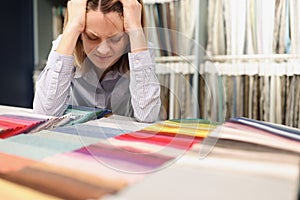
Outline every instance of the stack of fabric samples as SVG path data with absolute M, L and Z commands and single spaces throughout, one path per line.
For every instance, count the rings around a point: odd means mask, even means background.
M 77 124 L 86 122 L 90 120 L 98 119 L 111 113 L 112 111 L 98 108 L 93 108 L 78 106 L 68 106 L 63 115 L 59 117 L 47 116 L 38 115 L 38 116 L 26 114 L 27 115 L 21 114 L 4 114 L 0 115 L 0 138 L 6 138 L 17 135 L 23 133 L 31 133 L 38 132 L 42 130 L 50 130 L 54 128 L 64 126 Z
M 226 175 L 242 174 L 243 179 L 245 174 L 251 176 L 261 174 L 277 180 L 281 183 L 294 185 L 297 178 L 300 148 L 297 140 L 280 136 L 269 131 L 258 128 L 250 124 L 246 125 L 235 119 L 221 124 L 199 119 L 166 120 L 153 124 L 139 123 L 128 118 L 113 115 L 99 119 L 91 120 L 84 123 L 77 123 L 70 126 L 62 126 L 46 130 L 37 131 L 32 134 L 20 134 L 0 141 L 0 183 L 1 187 L 0 196 L 7 199 L 19 199 L 22 193 L 22 199 L 98 199 L 121 195 L 123 191 L 133 186 L 144 182 L 146 177 L 173 169 L 176 174 L 188 171 L 192 173 L 184 175 L 191 181 L 194 177 L 202 177 L 201 170 L 217 168 L 221 171 L 226 169 Z M 204 160 L 199 163 L 199 148 L 212 153 Z M 164 181 L 165 176 L 161 175 L 154 179 L 157 186 Z M 173 181 L 170 186 L 176 184 L 181 187 L 183 193 L 189 187 L 183 187 L 180 181 Z M 143 195 L 151 197 L 151 188 L 147 191 L 143 191 Z M 235 165 L 229 166 L 234 159 Z M 279 125 L 276 130 L 284 128 Z M 268 167 L 273 166 L 273 171 Z M 296 193 L 293 189 L 290 193 Z M 295 131 L 298 129 L 287 129 Z M 202 190 L 195 190 L 194 193 Z M 194 185 L 198 184 L 194 180 Z
M 252 147 L 253 150 L 262 148 L 269 149 L 269 151 L 277 152 L 281 151 L 292 154 L 300 154 L 300 130 L 298 129 L 282 125 L 261 121 L 251 119 L 242 117 L 237 118 L 233 118 L 218 127 L 219 134 L 217 135 L 219 143 L 230 143 L 235 142 L 235 148 L 248 148 Z
M 105 198 L 105 200 L 132 199 L 136 200 L 139 199 L 149 200 L 156 199 L 228 199 L 232 200 L 245 199 L 257 199 L 262 200 L 267 199 L 282 200 L 280 199 L 291 200 L 298 199 L 299 184 L 300 142 L 293 136 L 289 138 L 290 134 L 298 134 L 300 130 L 276 124 L 272 124 L 245 118 L 235 118 L 220 124 L 199 124 L 198 127 L 207 128 L 215 127 L 214 129 L 210 129 L 209 134 L 194 144 L 178 159 L 172 159 L 161 168 L 133 186 L 126 188 L 115 195 Z M 114 139 L 126 139 L 122 135 Z M 174 122 L 166 121 L 165 124 L 171 124 Z M 199 132 L 194 130 L 193 132 L 200 135 L 201 131 Z M 170 153 L 165 148 L 163 153 Z M 143 138 L 136 138 L 133 140 L 143 140 Z M 144 129 L 149 131 L 150 126 Z M 185 134 L 190 133 L 186 129 Z M 132 139 L 125 134 L 126 137 Z M 185 129 L 184 125 L 181 126 Z
M 101 118 L 111 113 L 111 110 L 104 109 L 98 108 L 87 107 L 81 106 L 77 106 L 69 105 L 66 110 L 65 109 L 64 115 L 70 115 L 69 120 L 70 121 L 64 122 L 66 123 L 62 125 L 73 125 L 75 124 L 87 122 L 87 121 Z
M 21 133 L 25 133 L 29 132 L 36 127 L 40 125 L 48 120 L 47 118 L 40 118 L 22 115 L 18 115 L 2 114 L 4 115 L 0 115 L 0 138 L 5 138 L 13 136 Z
M 145 124 L 113 118 L 102 118 L 98 120 L 93 120 L 86 123 L 60 127 L 49 130 L 44 130 L 28 135 L 19 135 L 0 141 L 0 177 L 7 190 L 15 187 L 7 182 L 14 183 L 23 188 L 22 191 L 28 189 L 31 198 L 42 196 L 46 198 L 81 199 L 95 199 L 114 194 L 133 184 L 142 180 L 150 173 L 167 166 L 180 157 L 194 145 L 208 135 L 210 129 L 209 124 L 199 122 L 187 123 L 171 121 L 166 121 L 155 124 Z M 19 194 L 5 194 L 12 199 Z

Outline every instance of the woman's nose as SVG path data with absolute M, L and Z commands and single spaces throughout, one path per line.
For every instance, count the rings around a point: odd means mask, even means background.
M 104 41 L 100 43 L 97 47 L 97 52 L 101 55 L 109 55 L 109 54 L 111 50 L 111 49 L 107 41 Z

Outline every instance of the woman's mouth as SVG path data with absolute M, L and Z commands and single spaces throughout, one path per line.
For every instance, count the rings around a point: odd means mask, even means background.
M 104 60 L 110 59 L 112 56 L 107 56 L 95 55 L 97 58 Z

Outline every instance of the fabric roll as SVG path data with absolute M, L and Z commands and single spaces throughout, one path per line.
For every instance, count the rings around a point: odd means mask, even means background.
M 244 105 L 243 98 L 245 94 L 244 93 L 244 82 L 243 77 L 239 75 L 239 76 L 236 77 L 236 116 L 244 116 L 244 107 L 243 109 Z
M 257 52 L 257 46 L 256 29 L 254 21 L 255 17 L 254 1 L 251 0 L 247 0 L 246 9 L 246 30 L 245 28 L 246 34 L 245 53 L 245 54 L 249 54 L 251 55 Z
M 249 118 L 253 118 L 253 108 L 254 100 L 253 96 L 254 84 L 254 78 L 253 76 L 249 76 L 249 105 L 248 103 L 249 107 L 248 105 Z
M 270 81 L 269 84 L 269 120 L 267 121 L 274 123 L 276 122 L 276 107 L 275 109 L 276 101 L 276 96 L 275 92 L 279 92 L 280 94 L 280 91 L 276 91 L 276 77 L 277 76 L 274 75 L 270 76 L 269 81 Z
M 272 90 L 271 92 L 275 93 L 275 104 L 274 113 L 276 120 L 275 118 L 275 123 L 279 124 L 283 124 L 282 115 L 282 107 L 281 107 L 284 96 L 280 95 L 282 94 L 282 89 L 280 76 L 275 76 L 275 79 L 276 85 L 273 92 Z
M 300 127 L 298 126 L 299 118 L 299 109 L 300 93 L 300 88 L 298 87 L 297 87 L 300 83 L 300 78 L 299 76 L 295 76 L 295 85 L 296 83 L 295 90 L 295 97 L 294 102 L 295 102 L 294 106 L 294 110 L 292 111 L 294 111 L 293 115 L 294 113 L 293 120 L 293 127 Z
M 283 24 L 287 23 L 286 22 L 285 20 L 286 14 L 285 16 L 286 10 L 286 0 L 282 0 L 280 1 L 276 1 L 275 12 L 275 16 L 274 21 L 275 19 L 274 28 L 274 36 L 273 49 L 274 53 L 279 53 L 283 51 L 282 49 L 283 43 L 283 36 L 285 32 L 285 28 L 286 28 Z
M 289 0 L 290 2 L 290 23 L 291 45 L 291 49 L 290 53 L 293 54 L 299 55 L 300 53 L 300 24 L 299 26 L 300 22 L 299 23 L 300 16 L 299 12 L 300 8 L 300 2 L 296 0 Z
M 169 91 L 170 85 L 170 75 L 168 74 L 158 74 L 158 78 L 161 85 L 161 100 L 162 104 L 161 108 L 160 117 L 161 120 L 165 120 L 169 118 L 168 113 L 169 115 L 169 105 L 170 97 L 169 99 L 170 93 L 170 89 Z
M 291 36 L 290 38 L 291 32 L 290 34 L 291 30 L 290 31 L 291 27 L 291 23 L 290 16 L 291 16 L 290 9 L 290 0 L 286 0 L 286 14 L 285 18 L 286 22 L 285 24 L 286 28 L 285 27 L 286 31 L 284 37 L 284 53 L 286 53 L 290 54 L 291 52 Z M 298 4 L 298 10 L 299 8 L 300 8 Z M 300 10 L 297 11 L 297 13 L 299 13 L 298 11 Z M 298 15 L 297 17 L 299 17 L 299 14 Z M 296 24 L 295 26 L 297 26 Z M 297 6 L 296 7 L 297 9 Z
M 178 30 L 178 15 L 177 17 L 176 13 L 177 12 L 175 2 L 171 3 L 169 3 L 168 6 L 169 11 L 168 14 L 169 17 L 168 18 L 169 29 L 171 30 L 170 36 L 171 38 L 171 46 L 172 52 L 175 56 L 174 52 L 179 52 L 178 47 L 177 34 L 178 34 L 176 30 Z M 174 17 L 175 15 L 176 17 Z
M 185 94 L 182 94 L 182 83 L 181 74 L 177 74 L 176 72 L 175 77 L 175 91 L 173 91 L 174 99 L 175 97 L 174 108 L 174 119 L 175 119 L 181 118 L 181 114 L 182 104 L 185 102 L 182 102 L 182 96 Z M 172 66 L 175 67 L 175 63 L 172 63 Z M 172 109 L 171 107 L 170 109 Z
M 297 84 L 296 80 L 296 76 L 293 76 L 292 75 L 290 84 L 289 89 L 289 93 L 288 97 L 289 101 L 288 105 L 288 109 L 287 111 L 289 112 L 288 123 L 289 126 L 293 126 L 294 116 L 295 100 L 296 82 Z
M 259 88 L 261 92 L 260 91 L 259 100 L 260 109 L 258 111 L 259 115 L 258 113 L 258 119 L 257 117 L 258 121 L 260 119 L 264 120 L 265 109 L 264 105 L 265 107 L 265 92 L 267 92 L 267 90 L 265 88 L 267 87 L 265 82 L 265 78 L 262 76 L 260 76 L 259 79 Z
M 249 117 L 249 104 L 252 104 L 252 102 L 250 102 L 249 92 L 250 90 L 250 80 L 249 75 L 243 75 L 244 83 L 244 89 L 243 87 L 244 94 L 243 98 L 244 106 L 243 116 Z
M 256 75 L 254 76 L 253 85 L 253 111 L 252 109 L 253 115 L 253 119 L 259 119 L 260 116 L 259 113 L 260 108 L 259 99 L 261 92 L 260 93 L 259 81 L 260 79 L 258 75 Z
M 189 118 L 193 117 L 193 108 L 196 106 L 194 106 L 197 102 L 194 101 L 195 97 L 195 94 L 193 92 L 193 87 L 198 87 L 193 85 L 192 86 L 191 82 L 193 78 L 193 75 L 189 74 L 186 74 L 185 77 L 185 83 L 186 81 L 185 88 L 186 93 L 185 98 L 185 103 L 186 101 L 185 108 L 186 113 L 184 117 L 185 118 Z M 195 107 L 198 108 L 198 106 Z
M 286 92 L 286 99 L 285 110 L 286 114 L 285 119 L 285 125 L 289 125 L 290 123 L 290 117 L 291 119 L 290 112 L 290 103 L 291 105 L 290 98 L 291 100 L 290 96 L 291 98 L 290 92 L 291 88 L 290 87 L 291 81 L 293 76 L 287 76 L 285 84 Z
M 205 100 L 205 93 L 206 83 L 202 74 L 200 75 L 199 76 L 199 90 L 198 88 L 199 94 L 198 100 L 199 108 L 199 114 L 200 118 L 204 118 L 204 112 L 205 102 L 204 104 Z
M 224 20 L 223 9 L 221 1 L 217 0 L 213 0 L 215 1 L 208 1 L 208 27 L 208 39 L 207 46 L 206 50 L 208 55 L 225 55 L 226 53 L 226 46 L 225 33 Z
M 281 124 L 285 124 L 286 114 L 286 101 L 287 97 L 286 92 L 286 87 L 287 75 L 286 77 L 285 75 L 280 77 L 281 89 L 281 94 L 280 94 L 282 99 L 281 101 L 281 105 L 279 109 L 281 109 L 281 114 L 282 112 L 281 119 Z
M 272 54 L 273 52 L 273 37 L 274 29 L 275 5 L 275 1 L 273 0 L 264 0 L 266 1 L 255 0 L 255 21 L 254 23 L 256 27 L 257 46 L 258 54 Z
M 280 27 L 279 44 L 279 48 L 278 53 L 281 54 L 285 53 L 286 48 L 285 47 L 287 41 L 286 40 L 287 35 L 289 32 L 289 12 L 288 8 L 289 0 L 285 0 L 284 2 L 283 0 L 283 5 L 281 15 L 282 15 L 280 23 Z
M 227 89 L 228 94 L 227 97 L 228 107 L 227 111 L 230 116 L 228 116 L 228 120 L 231 116 L 234 116 L 234 90 L 235 92 L 234 85 L 234 80 L 233 76 L 228 76 L 227 80 L 227 84 L 228 90 Z
M 240 55 L 244 54 L 245 42 L 246 19 L 246 9 L 247 1 L 233 0 L 227 0 L 223 1 L 225 19 L 226 37 L 226 54 L 229 55 Z

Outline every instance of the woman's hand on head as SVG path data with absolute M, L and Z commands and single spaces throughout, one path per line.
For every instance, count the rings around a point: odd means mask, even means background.
M 136 0 L 118 0 L 122 3 L 123 7 L 124 27 L 125 31 L 128 33 L 130 40 L 131 52 L 134 53 L 146 50 L 147 48 L 147 44 L 142 25 L 142 5 Z
M 124 24 L 124 28 L 126 32 L 131 30 L 136 29 L 142 28 L 141 20 L 142 14 L 142 5 L 136 0 L 118 0 L 122 3 L 123 7 Z
M 69 0 L 67 5 L 68 15 L 68 20 L 65 29 L 67 29 L 70 31 L 74 31 L 74 33 L 80 34 L 84 31 L 85 27 L 86 13 L 87 0 Z
M 73 55 L 74 51 L 78 38 L 85 28 L 86 18 L 86 8 L 87 0 L 71 0 L 69 1 L 68 2 L 67 9 L 68 11 L 67 22 L 65 26 L 62 34 L 62 38 L 56 50 L 57 52 L 62 54 L 65 55 Z

